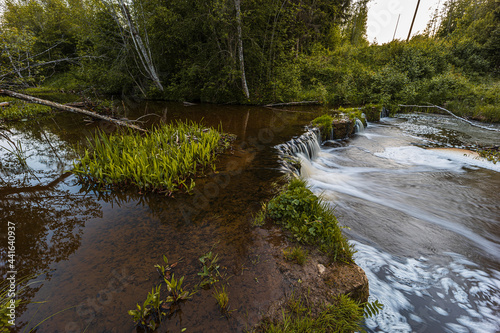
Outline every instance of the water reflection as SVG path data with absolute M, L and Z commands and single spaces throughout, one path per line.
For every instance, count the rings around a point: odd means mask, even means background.
M 273 256 L 272 245 L 265 241 L 266 237 L 278 238 L 275 231 L 255 230 L 250 225 L 253 215 L 260 207 L 260 203 L 273 193 L 270 184 L 281 175 L 273 146 L 301 133 L 303 125 L 315 117 L 315 113 L 252 107 L 201 105 L 186 107 L 179 103 L 123 101 L 125 105 L 134 107 L 124 109 L 122 116 L 143 121 L 145 127 L 177 120 L 200 121 L 207 126 L 219 127 L 238 136 L 233 149 L 218 157 L 217 171 L 197 179 L 195 191 L 191 194 L 175 193 L 171 199 L 160 195 L 143 195 L 132 189 L 125 191 L 97 191 L 77 183 L 75 178 L 63 172 L 71 167 L 72 145 L 81 144 L 96 130 L 115 131 L 114 126 L 97 120 L 83 126 L 82 116 L 62 114 L 37 124 L 20 123 L 11 128 L 13 137 L 26 147 L 28 164 L 37 178 L 29 176 L 26 181 L 21 171 L 10 170 L 3 175 L 5 182 L 0 190 L 3 217 L 19 225 L 23 246 L 19 253 L 23 258 L 22 265 L 30 268 L 30 273 L 49 271 L 48 279 L 22 299 L 49 303 L 29 305 L 20 320 L 36 323 L 66 308 L 72 308 L 44 322 L 38 332 L 80 332 L 89 327 L 87 331 L 101 332 L 116 331 L 133 331 L 133 324 L 127 312 L 144 299 L 159 278 L 153 266 L 161 262 L 164 253 L 173 261 L 181 261 L 177 275 L 186 276 L 185 285 L 192 286 L 197 282 L 200 265 L 198 258 L 212 249 L 221 255 L 221 263 L 231 277 L 229 287 L 231 308 L 236 310 L 230 321 L 222 317 L 210 292 L 197 294 L 194 300 L 182 306 L 182 312 L 165 324 L 165 328 L 176 331 L 186 326 L 192 331 L 240 331 L 256 322 L 268 304 L 289 290 L 280 277 Z

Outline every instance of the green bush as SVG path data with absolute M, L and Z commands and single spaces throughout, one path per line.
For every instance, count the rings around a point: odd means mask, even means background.
M 312 120 L 312 125 L 318 127 L 320 130 L 323 141 L 324 140 L 328 137 L 329 137 L 331 131 L 333 127 L 333 117 L 327 114 L 325 114 Z
M 354 252 L 347 240 L 342 234 L 341 229 L 335 216 L 332 208 L 315 195 L 307 187 L 305 182 L 299 179 L 295 179 L 290 182 L 287 189 L 269 202 L 267 206 L 267 214 L 271 219 L 280 224 L 290 231 L 294 239 L 301 243 L 318 246 L 318 248 L 329 256 L 332 260 L 337 261 L 352 262 L 352 256 Z

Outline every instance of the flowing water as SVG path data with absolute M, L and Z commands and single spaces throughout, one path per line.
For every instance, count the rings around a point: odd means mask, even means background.
M 451 117 L 425 114 L 413 114 L 392 118 L 384 118 L 378 123 L 370 123 L 368 127 L 347 142 L 330 142 L 322 146 L 312 159 L 298 153 L 302 161 L 301 173 L 308 181 L 314 191 L 335 207 L 340 222 L 350 228 L 347 232 L 357 251 L 354 261 L 365 270 L 369 279 L 371 299 L 378 299 L 386 306 L 378 316 L 369 319 L 366 324 L 370 332 L 500 332 L 500 165 L 466 155 L 471 153 L 457 148 L 473 146 L 477 143 L 491 146 L 500 144 L 500 133 L 474 128 Z
M 201 105 L 188 107 L 173 103 L 140 103 L 125 101 L 124 117 L 152 122 L 191 119 L 238 135 L 234 149 L 218 158 L 217 172 L 198 179 L 194 195 L 176 194 L 174 198 L 140 194 L 135 191 L 97 193 L 81 185 L 67 172 L 75 155 L 71 146 L 81 144 L 98 128 L 111 132 L 114 128 L 103 121 L 85 125 L 79 115 L 60 114 L 55 117 L 6 125 L 9 140 L 0 139 L 1 176 L 0 193 L 0 275 L 5 279 L 7 271 L 7 221 L 16 225 L 15 264 L 19 278 L 39 275 L 30 287 L 19 293 L 24 302 L 16 311 L 16 332 L 26 331 L 43 321 L 36 332 L 135 332 L 134 325 L 127 311 L 144 301 L 147 294 L 160 280 L 153 265 L 162 263 L 162 254 L 177 263 L 175 277 L 185 276 L 185 287 L 192 287 L 199 280 L 200 256 L 212 250 L 221 256 L 221 272 L 227 277 L 231 317 L 221 315 L 210 290 L 203 290 L 181 305 L 163 325 L 161 330 L 196 332 L 239 332 L 255 324 L 270 303 L 290 291 L 276 265 L 276 247 L 286 241 L 278 229 L 255 228 L 251 226 L 253 215 L 272 194 L 272 183 L 280 177 L 280 163 L 275 146 L 303 133 L 303 126 L 316 116 L 318 112 L 292 112 L 261 108 Z M 317 145 L 317 132 L 297 137 L 289 148 L 301 157 L 303 170 L 314 190 L 335 205 L 341 222 L 351 228 L 348 234 L 357 249 L 356 260 L 369 276 L 372 296 L 385 304 L 384 312 L 366 323 L 372 332 L 499 332 L 500 274 L 500 193 L 500 172 L 497 168 L 453 151 L 427 150 L 421 147 L 463 147 L 479 142 L 489 145 L 499 144 L 498 137 L 483 130 L 470 129 L 448 117 L 412 115 L 402 119 L 385 119 L 364 129 L 357 124 L 358 135 L 346 142 L 330 142 L 330 147 Z M 20 143 L 27 166 L 22 167 L 12 145 Z

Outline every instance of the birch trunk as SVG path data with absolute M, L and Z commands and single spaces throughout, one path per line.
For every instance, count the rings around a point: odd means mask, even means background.
M 246 79 L 244 61 L 243 47 L 242 36 L 241 19 L 240 0 L 234 0 L 236 9 L 237 28 L 238 38 L 238 44 L 239 58 L 241 75 L 242 85 L 243 91 L 247 99 L 249 99 L 249 92 Z
M 137 29 L 127 6 L 123 0 L 118 0 L 118 4 L 129 31 L 132 40 L 136 51 L 143 67 L 146 71 L 148 76 L 161 91 L 165 90 L 164 89 L 161 83 L 155 67 L 153 62 L 149 47 L 150 46 L 145 44 Z M 115 20 L 121 29 L 121 24 L 116 12 L 114 10 L 112 5 L 105 0 L 100 0 L 108 9 L 113 16 Z

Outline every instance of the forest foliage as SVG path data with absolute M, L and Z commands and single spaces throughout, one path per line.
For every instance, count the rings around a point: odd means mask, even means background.
M 442 10 L 433 17 L 426 31 L 408 41 L 397 40 L 381 45 L 369 44 L 366 39 L 366 24 L 369 0 L 169 0 L 6 0 L 1 17 L 0 62 L 0 86 L 19 88 L 40 85 L 66 90 L 81 90 L 90 89 L 113 94 L 136 94 L 147 98 L 222 103 L 260 103 L 306 100 L 317 100 L 324 103 L 354 106 L 370 103 L 382 104 L 396 111 L 399 104 L 434 104 L 448 107 L 464 115 L 490 121 L 499 121 L 500 5 L 496 0 L 446 0 Z M 244 93 L 246 84 L 249 91 L 249 97 Z

